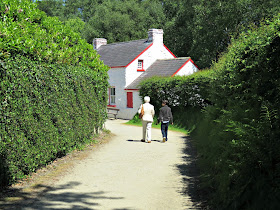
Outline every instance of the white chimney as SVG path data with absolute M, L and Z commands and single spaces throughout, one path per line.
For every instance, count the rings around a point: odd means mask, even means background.
M 155 44 L 163 44 L 163 29 L 149 29 L 148 34 L 148 42 L 153 42 Z
M 95 50 L 96 50 L 103 45 L 106 45 L 107 43 L 107 39 L 103 38 L 95 38 L 93 41 L 93 45 Z

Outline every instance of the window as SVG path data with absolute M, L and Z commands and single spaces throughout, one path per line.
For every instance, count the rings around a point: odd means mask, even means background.
M 138 71 L 141 70 L 143 71 L 144 70 L 143 67 L 143 60 L 138 60 L 138 65 L 137 69 Z
M 127 108 L 133 108 L 133 92 L 127 92 Z
M 115 91 L 115 87 L 111 87 L 110 89 L 109 87 L 109 105 L 114 105 L 115 103 L 115 97 L 116 99 Z

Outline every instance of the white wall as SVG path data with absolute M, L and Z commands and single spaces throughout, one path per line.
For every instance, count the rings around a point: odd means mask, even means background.
M 136 90 L 125 90 L 125 87 L 132 83 L 135 79 L 144 72 L 138 72 L 137 69 L 138 63 L 138 59 L 142 60 L 144 61 L 143 66 L 145 70 L 151 66 L 157 59 L 161 59 L 174 58 L 174 56 L 165 48 L 163 44 L 154 44 L 126 68 L 113 68 L 108 71 L 109 78 L 109 82 L 110 86 L 114 86 L 116 89 L 116 108 L 120 109 L 119 114 L 118 112 L 117 118 L 126 119 L 132 119 L 138 110 L 143 100 L 139 96 L 139 92 Z M 133 92 L 133 108 L 127 108 L 127 92 Z
M 110 86 L 112 86 L 116 88 L 116 108 L 121 109 L 118 113 L 117 118 L 126 119 L 132 119 L 138 110 L 139 107 L 142 102 L 141 98 L 139 96 L 139 92 L 135 90 L 133 91 L 126 91 L 125 88 L 125 68 L 113 68 L 108 71 L 109 78 L 109 82 Z M 133 108 L 127 108 L 127 92 L 133 92 Z
M 159 45 L 153 44 L 150 48 L 141 55 L 128 66 L 126 72 L 126 86 L 127 86 L 133 82 L 136 78 L 140 76 L 143 72 L 138 72 L 137 69 L 138 63 L 138 59 L 143 60 L 143 67 L 146 71 L 157 59 L 163 59 L 174 58 L 174 56 L 165 48 L 163 44 Z
M 123 117 L 121 118 L 126 119 L 132 119 L 133 117 L 137 112 L 139 108 L 142 103 L 142 100 L 139 95 L 139 91 L 133 90 L 135 91 L 131 91 L 129 90 L 125 92 L 133 92 L 133 108 L 125 108 L 124 110 Z
M 198 68 L 190 61 L 186 64 L 185 65 L 182 69 L 179 70 L 181 71 L 177 72 L 176 76 L 180 76 L 189 75 L 194 73 L 198 71 Z
M 124 103 L 126 108 L 126 95 L 124 98 L 125 78 L 125 69 L 123 68 L 113 68 L 108 71 L 109 79 L 109 85 L 113 87 L 115 87 L 116 101 L 116 108 L 120 109 L 119 114 L 116 116 L 119 118 L 121 116 L 124 105 Z
M 140 76 L 143 72 L 138 72 L 137 70 L 138 64 L 138 60 L 143 60 L 143 67 L 146 71 L 157 59 L 163 59 L 174 58 L 174 56 L 166 49 L 162 43 L 160 44 L 155 44 L 155 42 L 152 46 L 136 59 L 126 68 L 125 81 L 125 86 L 127 86 L 133 82 L 136 78 Z M 139 92 L 135 90 L 123 90 L 124 92 L 123 98 L 125 102 L 125 103 L 120 106 L 121 112 L 119 116 L 118 115 L 119 118 L 128 119 L 132 119 L 134 115 L 135 115 L 143 101 L 142 100 L 139 95 Z M 126 105 L 127 95 L 126 97 L 126 92 L 133 92 L 133 108 L 127 108 Z

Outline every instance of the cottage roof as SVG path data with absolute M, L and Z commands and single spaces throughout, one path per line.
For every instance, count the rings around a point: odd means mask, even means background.
M 147 39 L 143 39 L 139 40 L 124 42 L 102 45 L 97 51 L 101 57 L 99 59 L 103 60 L 104 64 L 109 66 L 112 67 L 121 67 L 126 66 L 138 56 L 148 47 L 152 44 L 151 42 L 147 42 Z
M 161 59 L 156 61 L 144 72 L 135 80 L 129 85 L 125 88 L 128 89 L 136 89 L 140 88 L 137 86 L 141 83 L 140 82 L 148 78 L 155 76 L 170 77 L 175 74 L 178 70 L 186 64 L 190 59 L 189 57 L 183 57 L 185 58 L 180 57 L 182 58 L 165 59 Z

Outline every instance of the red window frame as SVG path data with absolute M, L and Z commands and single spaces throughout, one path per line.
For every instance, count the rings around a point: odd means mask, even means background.
M 127 108 L 133 108 L 133 92 L 127 92 Z
M 143 67 L 143 65 L 144 61 L 140 59 L 139 58 L 137 65 L 137 71 L 145 71 Z M 141 61 L 141 67 L 140 69 L 139 64 Z

